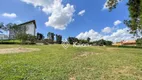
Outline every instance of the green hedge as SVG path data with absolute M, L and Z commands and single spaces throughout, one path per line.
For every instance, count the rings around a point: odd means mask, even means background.
M 22 44 L 20 40 L 0 40 L 0 44 Z M 31 44 L 31 45 L 36 43 L 25 42 L 24 44 Z
M 115 47 L 126 48 L 141 48 L 142 50 L 142 46 L 112 46 L 110 47 Z

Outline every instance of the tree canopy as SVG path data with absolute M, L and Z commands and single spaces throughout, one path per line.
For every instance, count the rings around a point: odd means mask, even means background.
M 140 33 L 142 34 L 142 0 L 128 0 L 128 3 L 127 4 L 130 15 L 129 14 L 130 19 L 126 20 L 124 20 L 124 23 L 131 29 L 130 32 L 131 33 L 135 35 L 139 36 L 139 32 Z M 119 1 L 123 1 L 121 0 L 108 0 L 107 3 L 106 7 L 111 11 L 112 9 L 116 8 L 116 7 L 119 2 Z
M 61 44 L 62 42 L 62 36 L 57 34 L 56 35 L 56 43 Z
M 55 34 L 51 32 L 48 32 L 47 35 L 48 39 L 52 40 L 52 42 L 54 42 L 54 38 Z

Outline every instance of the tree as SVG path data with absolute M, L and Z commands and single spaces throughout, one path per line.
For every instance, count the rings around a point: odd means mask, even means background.
M 0 22 L 0 28 L 1 30 L 4 26 L 4 23 Z
M 142 46 L 142 38 L 136 40 L 136 43 L 138 46 Z
M 29 43 L 34 44 L 36 40 L 36 37 L 30 34 L 18 33 L 20 34 L 17 34 L 16 38 L 21 41 L 22 45 L 23 44 Z
M 1 22 L 0 25 L 0 30 L 1 30 L 3 29 L 4 25 L 5 24 Z M 2 33 L 4 32 L 0 31 L 0 33 Z
M 111 41 L 107 41 L 102 39 L 97 41 L 92 42 L 92 44 L 101 46 L 106 45 L 107 46 L 111 46 L 112 44 L 112 42 Z
M 27 40 L 30 41 L 31 44 L 34 44 L 36 40 L 36 36 L 30 35 L 32 34 L 27 34 L 27 38 L 28 36 Z
M 91 39 L 88 37 L 87 40 L 88 44 L 89 43 Z
M 0 28 L 1 30 L 5 31 L 9 31 L 10 28 L 16 24 L 8 23 L 7 25 L 3 25 L 5 24 L 1 22 L 0 24 Z M 2 31 L 0 32 L 3 33 Z
M 21 43 L 25 43 L 28 38 L 28 34 L 26 34 L 27 27 L 25 26 L 26 27 L 20 26 L 18 26 L 17 30 L 15 36 L 16 34 L 16 39 L 20 40 L 21 41 L 23 42 Z
M 61 44 L 62 42 L 62 36 L 61 35 L 57 35 L 56 33 L 56 43 Z
M 102 39 L 98 41 L 97 44 L 97 45 L 101 46 L 106 45 L 106 44 L 105 40 Z
M 109 46 L 111 46 L 113 42 L 109 41 L 106 41 L 106 45 Z
M 68 42 L 71 44 L 75 43 L 73 42 L 78 42 L 78 39 L 74 37 L 68 37 Z
M 89 42 L 86 40 L 79 40 L 77 41 L 81 44 L 85 44 Z
M 47 32 L 49 33 L 47 35 L 48 39 L 52 40 L 52 42 L 54 42 L 54 38 L 55 34 L 51 32 Z
M 21 26 L 20 28 L 17 24 L 15 24 L 10 23 L 6 25 L 9 32 L 9 38 L 12 39 L 16 39 L 16 35 L 21 32 L 22 28 L 21 30 Z
M 20 27 L 15 24 L 11 23 L 9 23 L 5 25 L 2 23 L 0 23 L 0 29 L 3 30 L 3 31 L 0 31 L 0 33 L 4 33 L 2 32 L 5 31 L 9 31 L 9 39 L 13 39 L 16 38 L 16 34 L 19 32 L 20 28 Z M 11 35 L 12 35 L 12 36 L 11 37 Z
M 127 4 L 130 15 L 129 14 L 130 19 L 126 20 L 124 20 L 124 23 L 131 29 L 130 32 L 131 33 L 137 36 L 141 35 L 138 33 L 141 33 L 142 35 L 142 0 L 128 0 L 128 3 Z M 119 1 L 123 1 L 121 0 L 108 0 L 107 3 L 106 7 L 108 7 L 110 11 L 115 8 L 116 8 L 116 4 L 117 5 Z
M 44 38 L 43 34 L 39 33 L 37 33 L 37 40 L 43 40 Z

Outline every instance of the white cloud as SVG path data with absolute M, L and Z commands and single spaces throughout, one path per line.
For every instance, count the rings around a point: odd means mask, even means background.
M 77 38 L 80 39 L 87 39 L 89 36 L 91 39 L 91 41 L 94 41 L 102 39 L 107 40 L 114 42 L 118 42 L 124 40 L 133 40 L 137 39 L 133 37 L 134 36 L 127 31 L 130 29 L 126 28 L 122 28 L 124 29 L 119 29 L 115 32 L 111 33 L 113 34 L 107 35 L 103 35 L 97 32 L 95 32 L 92 28 L 90 31 L 83 33 L 83 32 L 78 35 Z
M 74 19 L 73 20 L 73 15 L 75 11 L 74 6 L 69 4 L 65 4 L 67 5 L 65 7 L 62 3 L 62 0 L 20 0 L 22 1 L 28 3 L 26 4 L 31 4 L 35 6 L 35 7 L 39 7 L 43 9 L 41 10 L 46 13 L 48 15 L 49 15 L 47 23 L 46 21 L 45 24 L 46 26 L 50 26 L 56 29 L 62 30 L 66 29 L 67 25 L 71 23 Z
M 86 11 L 84 10 L 83 10 L 79 12 L 78 15 L 83 16 Z
M 114 22 L 114 26 L 117 26 L 122 23 L 120 20 L 117 20 Z
M 69 4 L 67 4 L 66 7 L 64 7 L 60 5 L 59 4 L 59 8 L 58 6 L 56 7 L 61 9 L 55 9 L 52 14 L 49 18 L 49 21 L 45 23 L 47 27 L 48 26 L 51 26 L 55 28 L 55 29 L 59 29 L 62 30 L 66 29 L 66 26 L 75 19 L 71 18 L 73 17 L 73 14 L 75 10 L 74 11 L 74 6 L 73 6 Z
M 132 34 L 129 33 L 129 29 L 127 28 L 122 28 L 124 29 L 119 29 L 115 32 L 110 35 L 107 35 L 103 37 L 103 39 L 108 40 L 115 42 L 118 42 L 124 40 L 133 40 L 137 38 L 134 38 Z
M 81 39 L 87 39 L 88 37 L 91 38 L 91 41 L 94 41 L 102 39 L 102 36 L 97 32 L 96 32 L 92 29 L 87 32 L 85 32 L 83 33 L 84 32 L 80 33 L 77 37 L 76 35 L 76 38 Z
M 111 33 L 112 31 L 113 30 L 109 27 L 105 27 L 102 31 L 104 33 Z
M 16 18 L 18 16 L 14 13 L 3 13 L 2 16 L 10 18 Z

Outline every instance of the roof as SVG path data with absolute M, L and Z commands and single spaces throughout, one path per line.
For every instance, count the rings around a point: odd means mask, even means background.
M 17 25 L 19 26 L 24 25 L 30 23 L 34 23 L 34 24 L 37 29 L 36 22 L 35 20 L 32 20 L 27 22 Z
M 123 45 L 132 44 L 136 44 L 136 40 L 126 40 L 128 41 L 123 41 L 114 43 L 113 45 Z
M 124 41 L 123 44 L 136 44 L 136 40 L 127 40 L 129 41 Z

